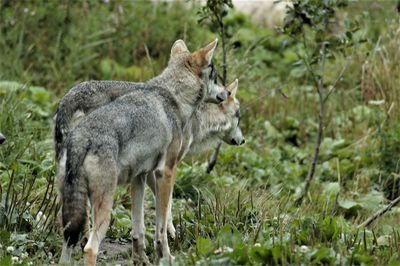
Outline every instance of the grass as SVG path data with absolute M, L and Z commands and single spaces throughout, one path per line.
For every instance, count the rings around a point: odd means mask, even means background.
M 316 134 L 317 99 L 306 72 L 294 64 L 298 59 L 296 53 L 302 50 L 301 44 L 271 30 L 255 27 L 242 15 L 232 11 L 227 18 L 230 41 L 228 81 L 239 78 L 238 96 L 242 107 L 242 128 L 246 137 L 246 145 L 241 148 L 224 145 L 219 162 L 211 174 L 205 174 L 206 155 L 184 161 L 179 168 L 174 197 L 174 223 L 177 229 L 177 239 L 170 241 L 178 265 L 297 264 L 314 265 L 396 265 L 400 264 L 398 220 L 400 209 L 396 207 L 368 228 L 360 229 L 356 226 L 386 203 L 398 194 L 396 187 L 398 180 L 399 114 L 397 110 L 399 101 L 398 37 L 399 21 L 392 8 L 393 3 L 388 1 L 367 5 L 362 2 L 353 3 L 340 14 L 344 22 L 348 19 L 357 20 L 360 30 L 356 33 L 364 42 L 328 63 L 326 75 L 327 84 L 333 81 L 344 65 L 348 67 L 327 104 L 325 133 L 315 179 L 305 202 L 300 206 L 293 205 L 308 170 Z M 152 5 L 143 1 L 128 3 L 87 1 L 61 4 L 42 2 L 38 4 L 19 2 L 0 8 L 0 103 L 0 130 L 8 139 L 0 148 L 0 265 L 32 263 L 36 265 L 50 264 L 58 260 L 62 241 L 57 222 L 56 177 L 52 139 L 53 115 L 60 97 L 74 84 L 86 79 L 107 79 L 144 80 L 160 72 L 167 62 L 171 44 L 178 38 L 184 38 L 191 50 L 213 39 L 215 35 L 207 25 L 197 25 L 195 8 L 187 10 L 180 6 Z M 108 233 L 109 240 L 129 241 L 130 221 L 130 198 L 126 188 L 119 188 L 116 196 L 111 228 Z M 146 234 L 148 254 L 153 254 L 152 241 L 154 230 L 154 200 L 149 192 L 146 196 Z M 125 263 L 131 257 L 128 252 L 116 258 L 104 256 L 103 263 Z M 217 51 L 216 64 L 220 65 L 221 53 Z M 374 101 L 385 100 L 380 104 L 370 104 Z

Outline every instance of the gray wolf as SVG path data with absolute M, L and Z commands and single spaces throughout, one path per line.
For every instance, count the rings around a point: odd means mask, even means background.
M 131 183 L 134 202 L 132 209 L 133 233 L 133 255 L 144 261 L 148 261 L 145 252 L 144 231 L 143 194 L 145 178 L 148 173 L 155 171 L 156 177 L 156 229 L 154 241 L 158 257 L 172 260 L 167 238 L 167 215 L 178 161 L 183 140 L 183 133 L 194 112 L 206 97 L 208 90 L 202 79 L 204 75 L 209 73 L 212 56 L 217 44 L 217 40 L 191 54 L 182 40 L 178 40 L 173 45 L 168 65 L 160 75 L 146 82 L 140 87 L 93 111 L 83 118 L 66 138 L 59 165 L 60 195 L 62 206 L 62 220 L 64 239 L 61 263 L 68 262 L 72 251 L 72 247 L 77 243 L 87 222 L 88 199 L 93 212 L 93 222 L 88 241 L 84 248 L 85 264 L 95 265 L 99 246 L 105 235 L 109 225 L 114 193 L 117 184 Z
M 1 133 L 0 134 L 0 144 L 4 143 L 5 139 L 6 140 L 5 136 Z
M 242 145 L 245 141 L 242 132 L 239 126 L 240 118 L 240 105 L 235 96 L 238 88 L 238 82 L 236 79 L 233 83 L 226 87 L 226 92 L 229 92 L 228 100 L 223 102 L 218 105 L 211 103 L 202 103 L 193 115 L 190 130 L 186 132 L 182 148 L 184 152 L 182 156 L 188 155 L 193 156 L 215 147 L 218 142 L 222 141 L 230 145 Z M 117 89 L 113 92 L 102 88 L 95 90 L 97 88 L 85 83 L 71 89 L 69 93 L 64 96 L 59 105 L 58 112 L 63 119 L 56 119 L 56 128 L 63 128 L 65 132 L 69 132 L 71 126 L 79 122 L 81 118 L 93 108 L 99 108 L 101 103 L 105 104 L 119 96 L 128 93 L 124 90 L 117 86 L 112 87 Z M 168 231 L 173 238 L 175 238 L 175 229 L 172 222 L 172 215 L 168 216 Z M 155 194 L 155 185 L 154 174 L 147 176 L 147 183 Z M 214 69 L 209 77 L 216 84 Z M 55 143 L 60 142 L 57 146 L 62 147 L 61 143 L 62 139 L 55 139 Z M 69 121 L 73 116 L 75 121 Z M 64 125 L 57 125 L 57 122 Z M 69 115 L 74 113 L 79 115 Z M 133 86 L 139 86 L 138 83 Z

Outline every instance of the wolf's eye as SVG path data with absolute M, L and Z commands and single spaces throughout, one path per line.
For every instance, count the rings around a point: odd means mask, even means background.
M 238 125 L 239 127 L 240 119 L 241 119 L 240 114 L 240 109 L 238 109 L 235 114 L 235 116 L 238 120 L 237 126 Z
M 207 67 L 211 68 L 209 76 L 209 80 L 215 81 L 213 82 L 216 83 L 217 81 L 217 72 L 215 68 L 213 63 L 212 63 Z

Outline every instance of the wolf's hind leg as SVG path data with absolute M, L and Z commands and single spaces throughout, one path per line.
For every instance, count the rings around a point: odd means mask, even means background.
M 89 238 L 87 243 L 84 248 L 85 265 L 96 265 L 96 260 L 100 244 L 104 238 L 109 227 L 110 219 L 113 203 L 113 197 L 118 178 L 116 165 L 114 161 L 106 161 L 101 165 L 96 163 L 91 165 L 86 169 L 89 174 L 88 180 L 89 182 L 90 200 L 93 211 L 93 224 L 89 234 Z
M 132 213 L 132 249 L 133 247 L 132 257 L 134 261 L 138 261 L 142 263 L 149 264 L 149 261 L 146 255 L 145 250 L 145 241 L 144 212 L 144 206 L 143 208 L 144 200 L 144 188 L 146 181 L 146 176 L 147 175 L 143 174 L 136 177 L 131 177 L 131 191 L 132 205 L 131 209 Z

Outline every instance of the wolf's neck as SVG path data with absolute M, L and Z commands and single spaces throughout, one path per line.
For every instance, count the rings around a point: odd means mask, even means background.
M 186 124 L 192 116 L 194 112 L 198 107 L 204 96 L 202 94 L 203 90 L 202 85 L 198 79 L 190 72 L 167 67 L 161 74 L 148 81 L 149 86 L 156 86 L 164 88 L 173 94 L 179 106 Z

